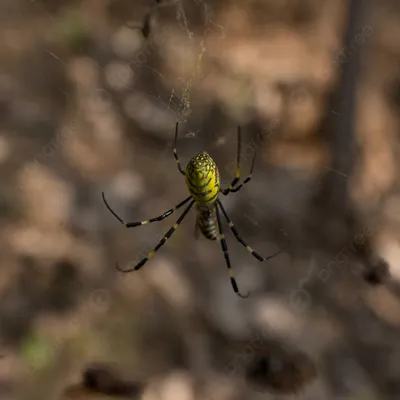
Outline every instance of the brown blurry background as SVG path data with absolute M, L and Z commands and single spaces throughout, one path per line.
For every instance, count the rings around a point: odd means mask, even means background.
M 111 363 L 128 378 L 146 383 L 142 399 L 213 400 L 294 398 L 294 393 L 273 393 L 270 379 L 265 376 L 265 390 L 256 389 L 243 371 L 264 351 L 266 357 L 282 360 L 275 348 L 298 350 L 314 364 L 318 375 L 296 391 L 302 399 L 398 399 L 400 395 L 400 330 L 399 265 L 400 199 L 398 194 L 400 79 L 400 8 L 396 0 L 347 2 L 343 0 L 230 1 L 220 0 L 157 1 L 135 0 L 1 0 L 0 7 L 0 157 L 1 168 L 0 231 L 0 399 L 61 399 L 67 386 L 79 383 L 82 371 L 92 362 Z M 237 242 L 225 224 L 228 246 L 240 291 L 252 293 L 246 301 L 236 296 L 231 288 L 220 244 L 194 238 L 194 209 L 169 241 L 139 272 L 120 274 L 114 268 L 116 260 L 124 267 L 141 259 L 178 218 L 179 212 L 159 223 L 127 230 L 108 212 L 101 199 L 102 190 L 117 213 L 130 222 L 158 216 L 188 196 L 184 178 L 179 174 L 172 154 L 175 122 L 180 121 L 178 152 L 184 165 L 198 152 L 206 149 L 218 164 L 226 188 L 234 174 L 238 124 L 242 127 L 242 178 L 248 174 L 254 150 L 258 153 L 251 184 L 221 200 L 238 230 L 256 251 L 267 257 L 284 245 L 286 232 L 292 243 L 282 255 L 260 264 Z M 365 281 L 365 271 L 376 266 L 380 256 L 389 263 L 391 277 L 378 286 Z M 293 379 L 282 367 L 282 381 Z

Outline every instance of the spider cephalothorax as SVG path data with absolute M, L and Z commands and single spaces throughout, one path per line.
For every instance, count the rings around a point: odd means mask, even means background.
M 196 230 L 199 230 L 205 238 L 212 240 L 220 239 L 233 289 L 240 297 L 246 297 L 239 292 L 236 282 L 233 276 L 227 244 L 223 232 L 220 214 L 221 211 L 228 223 L 229 227 L 238 241 L 256 258 L 261 262 L 276 256 L 284 250 L 284 247 L 276 253 L 268 257 L 263 257 L 254 251 L 241 237 L 226 212 L 221 202 L 218 198 L 219 193 L 225 195 L 238 191 L 247 183 L 251 180 L 251 175 L 253 170 L 255 155 L 254 156 L 250 174 L 239 185 L 240 175 L 241 130 L 238 126 L 238 145 L 237 164 L 235 176 L 228 188 L 224 189 L 220 187 L 220 177 L 218 169 L 214 161 L 207 152 L 202 152 L 192 158 L 184 171 L 180 163 L 176 148 L 178 129 L 178 124 L 176 122 L 174 155 L 179 170 L 181 174 L 186 176 L 186 182 L 190 195 L 185 199 L 173 208 L 165 212 L 161 215 L 145 221 L 126 223 L 112 210 L 106 201 L 102 192 L 103 199 L 107 207 L 114 216 L 123 224 L 128 228 L 143 225 L 162 220 L 189 202 L 189 204 L 173 226 L 168 231 L 153 250 L 134 267 L 126 270 L 120 269 L 117 263 L 117 268 L 122 272 L 129 272 L 140 269 L 166 242 L 173 234 L 195 203 L 196 203 L 198 216 L 196 222 Z

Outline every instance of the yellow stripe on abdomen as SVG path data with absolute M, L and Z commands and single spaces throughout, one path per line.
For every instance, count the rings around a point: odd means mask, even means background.
M 191 194 L 198 204 L 206 206 L 213 204 L 217 199 L 220 187 L 220 180 L 217 168 L 214 162 L 207 153 L 201 153 L 193 158 L 187 167 L 186 176 L 186 183 Z

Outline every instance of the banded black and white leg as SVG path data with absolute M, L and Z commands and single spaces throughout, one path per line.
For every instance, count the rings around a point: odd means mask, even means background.
M 177 122 L 176 121 L 175 138 L 174 147 L 173 151 L 176 162 L 179 170 L 182 175 L 186 175 L 185 171 L 184 170 L 181 165 L 178 154 L 177 153 L 177 145 L 178 127 L 179 123 Z
M 245 294 L 247 295 L 242 295 L 239 290 L 235 279 L 233 275 L 233 272 L 230 261 L 227 244 L 224 235 L 220 215 L 217 204 L 215 207 L 218 226 L 221 245 L 223 251 L 227 266 L 229 275 L 234 292 L 242 298 L 246 298 L 249 297 L 249 293 Z
M 257 259 L 262 262 L 270 259 L 275 257 L 284 251 L 288 246 L 290 242 L 290 240 L 288 240 L 286 244 L 280 250 L 273 254 L 267 257 L 264 257 L 259 254 L 252 249 L 241 237 L 239 233 L 229 217 L 220 200 L 217 200 L 216 206 L 218 210 L 218 206 L 219 207 L 224 215 L 224 216 L 228 223 L 228 225 L 231 230 L 236 238 L 246 249 L 249 252 Z
M 121 272 L 125 273 L 134 271 L 138 270 L 160 249 L 173 234 L 184 219 L 192 207 L 195 202 L 193 199 L 181 215 L 176 222 L 168 231 L 163 237 L 154 249 L 149 252 L 135 267 L 127 269 L 121 269 L 117 263 L 116 268 Z
M 126 227 L 129 228 L 148 224 L 149 223 L 160 221 L 171 215 L 172 213 L 180 208 L 188 202 L 192 197 L 190 196 L 188 197 L 173 208 L 170 209 L 165 212 L 159 216 L 152 218 L 148 220 L 135 222 L 126 222 L 115 213 L 109 205 L 105 198 L 104 192 L 102 192 L 102 197 L 105 204 L 108 209 L 115 217 L 117 219 Z
M 240 168 L 241 146 L 241 128 L 242 127 L 238 126 L 238 140 L 237 159 L 237 163 L 236 167 L 235 176 L 228 188 L 225 189 L 221 188 L 220 191 L 221 192 L 225 195 L 239 191 L 243 186 L 251 180 L 253 170 L 255 161 L 256 153 L 255 151 L 254 154 L 251 168 L 250 173 L 239 186 L 236 186 L 238 183 L 240 179 L 241 174 L 240 173 Z

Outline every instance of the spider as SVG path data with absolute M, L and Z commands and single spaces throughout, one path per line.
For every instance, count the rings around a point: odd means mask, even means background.
M 118 270 L 125 273 L 139 270 L 166 242 L 173 234 L 189 212 L 195 203 L 197 208 L 197 217 L 195 229 L 197 238 L 199 230 L 207 240 L 220 240 L 232 286 L 235 293 L 243 298 L 247 298 L 249 293 L 243 296 L 240 292 L 232 271 L 230 259 L 221 221 L 221 211 L 236 239 L 258 260 L 262 262 L 277 256 L 286 248 L 289 242 L 277 252 L 267 257 L 262 256 L 256 252 L 242 239 L 218 197 L 220 192 L 225 195 L 238 192 L 251 179 L 256 153 L 254 153 L 250 174 L 238 185 L 240 178 L 241 129 L 238 125 L 238 138 L 237 161 L 235 176 L 227 189 L 221 188 L 219 171 L 214 161 L 207 152 L 201 152 L 191 159 L 185 171 L 181 165 L 177 152 L 178 122 L 175 129 L 175 142 L 173 152 L 180 173 L 186 177 L 186 182 L 190 195 L 173 208 L 156 217 L 140 222 L 126 222 L 113 211 L 105 199 L 104 192 L 102 192 L 103 201 L 110 212 L 127 228 L 131 228 L 163 220 L 189 202 L 189 204 L 174 224 L 155 247 L 135 267 L 123 270 L 116 264 Z

